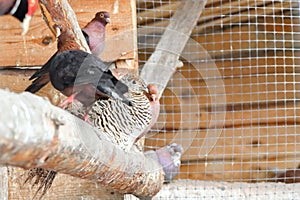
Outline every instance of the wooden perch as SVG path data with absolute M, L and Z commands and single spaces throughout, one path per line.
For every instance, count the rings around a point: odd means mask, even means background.
M 199 17 L 206 3 L 206 0 L 200 1 L 193 1 L 182 1 L 182 5 L 178 8 L 171 19 L 169 24 L 162 36 L 160 41 L 156 47 L 155 52 L 151 56 L 143 68 L 141 73 L 141 77 L 148 83 L 154 83 L 157 85 L 159 92 L 159 96 L 161 96 L 169 80 L 173 74 L 180 65 L 178 59 L 188 40 L 193 29 L 196 24 Z
M 18 166 L 26 169 L 38 167 L 53 170 L 73 176 L 93 181 L 113 189 L 117 190 L 121 193 L 129 193 L 141 197 L 153 196 L 159 191 L 162 186 L 164 175 L 162 168 L 159 163 L 148 156 L 141 153 L 133 151 L 126 153 L 108 141 L 103 134 L 83 121 L 67 112 L 52 105 L 46 100 L 41 97 L 26 92 L 18 94 L 3 90 L 0 90 L 0 96 L 4 97 L 1 102 L 0 109 L 0 164 L 5 165 Z
M 61 31 L 71 30 L 74 34 L 76 39 L 76 43 L 81 47 L 81 50 L 91 53 L 87 43 L 83 35 L 80 27 L 77 21 L 76 16 L 73 10 L 69 4 L 67 0 L 39 0 L 39 2 L 44 19 L 46 23 L 52 32 L 56 37 L 60 34 L 56 32 L 58 28 Z

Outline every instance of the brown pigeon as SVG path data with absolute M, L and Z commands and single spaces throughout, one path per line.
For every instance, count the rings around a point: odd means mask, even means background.
M 108 12 L 102 11 L 97 13 L 96 13 L 95 17 L 82 29 L 82 31 L 89 46 L 91 51 L 94 55 L 100 56 L 104 49 L 105 45 L 105 28 L 108 23 L 110 23 L 110 16 Z

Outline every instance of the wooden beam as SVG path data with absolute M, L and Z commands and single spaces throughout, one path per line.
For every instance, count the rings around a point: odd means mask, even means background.
M 83 121 L 65 111 L 53 106 L 46 100 L 33 94 L 27 93 L 17 94 L 2 90 L 0 90 L 0 95 L 5 97 L 2 101 L 0 109 L 1 113 L 0 138 L 0 164 L 22 167 L 26 169 L 37 167 L 50 169 L 77 177 L 97 182 L 106 187 L 117 190 L 121 193 L 131 193 L 137 196 L 152 196 L 156 194 L 162 186 L 164 175 L 162 168 L 158 162 L 150 158 L 145 157 L 142 153 L 134 151 L 127 153 L 115 146 L 109 141 L 109 137 L 90 126 Z M 13 110 L 10 108 L 13 104 Z
M 180 73 L 176 73 L 170 81 L 161 100 L 162 104 L 166 105 L 166 112 L 180 112 L 181 110 L 180 106 L 184 106 L 204 108 L 212 108 L 217 106 L 239 104 L 267 104 L 268 102 L 281 101 L 296 99 L 294 73 L 272 74 L 250 75 L 233 76 L 223 79 L 212 70 L 207 70 L 206 74 L 201 73 L 195 69 L 192 76 L 199 76 L 194 78 L 186 77 Z M 215 74 L 218 78 L 213 78 L 206 80 L 201 79 L 201 76 L 213 77 Z M 215 88 L 219 87 L 219 90 L 223 89 L 225 93 L 219 93 Z M 216 98 L 222 99 L 222 101 L 214 99 Z
M 0 59 L 1 67 L 23 67 L 42 66 L 56 51 L 56 39 L 48 28 L 42 18 L 41 10 L 38 8 L 33 18 L 27 35 L 23 37 L 21 35 L 22 29 L 16 19 L 10 16 L 1 16 L 0 21 L 0 33 L 1 37 L 0 46 Z M 95 13 L 104 10 L 110 12 L 110 15 L 112 23 L 106 26 L 106 47 L 101 58 L 102 59 L 108 61 L 119 59 L 137 59 L 136 50 L 137 50 L 136 37 L 136 32 L 135 15 L 136 9 L 134 0 L 130 0 L 129 4 L 127 0 L 117 0 L 118 4 L 115 6 L 116 0 L 109 0 L 99 3 L 98 3 L 93 0 L 71 0 L 70 3 L 76 14 L 80 27 L 82 27 L 94 17 Z M 112 48 L 111 45 L 115 45 Z
M 196 22 L 200 15 L 205 5 L 206 0 L 201 1 L 182 1 L 183 5 L 175 12 L 160 41 L 157 46 L 155 52 L 151 56 L 143 68 L 141 73 L 141 77 L 145 80 L 146 83 L 154 83 L 157 85 L 160 97 L 170 78 L 176 70 L 178 66 L 178 59 L 190 35 L 192 30 L 196 24 Z
M 276 74 L 276 76 L 281 76 L 285 74 L 288 76 L 295 72 L 295 64 L 299 63 L 300 59 L 297 55 L 298 50 L 294 52 L 295 57 L 292 55 L 293 51 L 277 51 L 274 56 L 274 53 L 268 52 L 262 56 L 254 57 L 256 58 L 247 56 L 243 57 L 240 56 L 232 58 L 230 57 L 218 58 L 210 60 L 198 60 L 196 67 L 187 61 L 182 62 L 184 65 L 177 71 L 181 74 L 188 80 L 196 78 L 197 79 L 201 79 L 201 78 L 205 81 L 216 78 L 216 74 L 212 73 L 214 68 L 216 67 L 220 74 L 220 78 L 226 78 L 241 77 L 267 74 L 270 75 Z M 141 63 L 146 61 L 150 57 L 150 53 L 146 54 L 139 54 L 139 59 Z M 201 76 L 199 68 L 203 68 L 206 69 L 205 77 Z
M 226 110 L 222 110 L 217 113 L 218 107 L 213 108 L 214 110 L 209 111 L 201 109 L 196 105 L 181 107 L 179 107 L 185 109 L 180 112 L 172 113 L 172 110 L 168 113 L 163 111 L 163 107 L 157 122 L 157 129 L 176 130 L 187 130 L 200 129 L 229 127 L 236 127 L 234 128 L 251 126 L 268 125 L 266 124 L 272 125 L 276 124 L 280 125 L 295 124 L 300 123 L 299 118 L 300 114 L 298 111 L 299 103 L 296 104 L 293 102 L 287 104 L 286 106 L 284 102 L 280 105 L 275 107 L 251 108 L 251 105 L 240 105 L 240 109 Z M 218 120 L 220 116 L 223 120 Z M 276 101 L 273 105 L 276 105 Z M 260 106 L 260 104 L 254 106 Z
M 222 2 L 222 6 L 217 6 L 212 3 L 218 3 L 217 2 L 207 1 L 205 8 L 199 18 L 197 24 L 207 23 L 208 22 L 221 17 L 222 16 L 226 16 L 241 12 L 242 11 L 251 8 L 263 6 L 267 3 L 263 2 L 264 1 L 258 2 L 254 0 L 248 1 L 228 1 Z M 183 4 L 179 1 L 174 1 L 174 2 L 161 5 L 155 6 L 151 8 L 146 8 L 145 11 L 139 13 L 138 24 L 139 26 L 144 25 L 152 24 L 159 19 L 160 20 L 164 20 L 172 17 L 172 14 Z M 139 5 L 143 3 L 141 1 Z
M 181 172 L 178 177 L 180 179 L 192 179 L 196 180 L 217 181 L 240 182 L 263 182 L 272 181 L 275 179 L 275 175 L 274 170 L 276 169 L 280 170 L 295 169 L 297 168 L 300 162 L 300 156 L 295 153 L 290 155 L 290 157 L 281 157 L 279 152 L 277 159 L 275 154 L 267 159 L 252 159 L 248 161 L 228 160 L 219 160 L 202 162 L 194 163 L 183 164 L 181 167 Z
M 259 1 L 261 2 L 253 1 L 230 1 L 219 7 L 209 7 L 205 9 L 202 16 L 197 21 L 197 26 L 193 29 L 192 34 L 203 34 L 205 30 L 205 34 L 217 32 L 228 26 L 232 26 L 232 24 L 239 23 L 248 22 L 252 20 L 257 20 L 257 16 L 263 15 L 267 17 L 270 16 L 274 21 L 274 16 L 279 15 L 281 16 L 277 18 L 281 18 L 282 12 L 289 12 L 293 7 L 297 7 L 297 2 L 269 2 Z M 164 29 L 159 29 L 168 26 L 168 20 L 162 20 L 160 21 L 156 21 L 152 23 L 146 23 L 149 28 L 145 29 L 141 29 L 140 34 L 146 35 L 151 34 L 161 35 Z M 235 6 L 241 4 L 241 6 Z
M 224 28 L 222 32 L 216 31 L 209 34 L 198 34 L 192 35 L 189 41 L 182 52 L 181 56 L 188 61 L 191 61 L 207 59 L 206 54 L 200 53 L 204 49 L 207 51 L 211 58 L 220 58 L 224 59 L 237 57 L 235 55 L 241 57 L 241 52 L 248 52 L 247 57 L 252 49 L 253 51 L 262 50 L 271 50 L 279 51 L 277 50 L 286 51 L 291 50 L 297 42 L 294 32 L 294 21 L 288 18 L 276 18 L 271 21 L 258 17 L 257 20 L 261 22 L 257 25 L 246 24 L 244 25 L 232 26 Z M 140 40 L 143 41 L 139 46 L 140 50 L 140 55 L 143 55 L 143 52 L 151 52 L 153 47 L 159 42 L 160 37 L 154 37 L 150 35 L 146 38 L 142 30 L 147 30 L 148 28 L 143 29 L 139 29 Z M 161 27 L 154 27 L 158 30 L 161 30 Z
M 227 128 L 200 130 L 186 130 L 170 131 L 158 133 L 153 133 L 148 136 L 145 143 L 145 146 L 152 147 L 163 146 L 170 143 L 190 140 L 189 146 L 182 144 L 185 151 L 182 157 L 182 161 L 185 163 L 197 163 L 226 161 L 239 162 L 249 162 L 252 160 L 271 159 L 269 160 L 285 159 L 297 155 L 300 150 L 300 136 L 296 134 L 300 131 L 300 124 L 295 124 L 280 126 L 275 125 L 257 126 L 246 126 L 231 128 Z M 205 145 L 203 142 L 206 137 L 213 139 L 210 134 L 213 130 L 221 133 L 218 138 L 216 138 L 217 141 L 210 152 L 204 160 L 201 148 Z M 297 161 L 293 163 L 297 166 Z

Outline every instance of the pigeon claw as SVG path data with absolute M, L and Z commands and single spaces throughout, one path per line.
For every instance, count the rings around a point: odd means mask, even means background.
M 76 93 L 73 94 L 67 98 L 61 103 L 61 107 L 64 109 L 66 109 L 66 107 L 70 104 L 74 102 L 75 103 L 77 103 L 79 101 L 75 99 Z

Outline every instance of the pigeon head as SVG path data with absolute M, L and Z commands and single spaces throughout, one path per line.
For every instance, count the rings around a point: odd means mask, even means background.
M 109 13 L 105 11 L 103 11 L 96 13 L 95 18 L 95 19 L 100 22 L 104 25 L 108 24 L 109 22 L 110 24 L 110 15 Z

